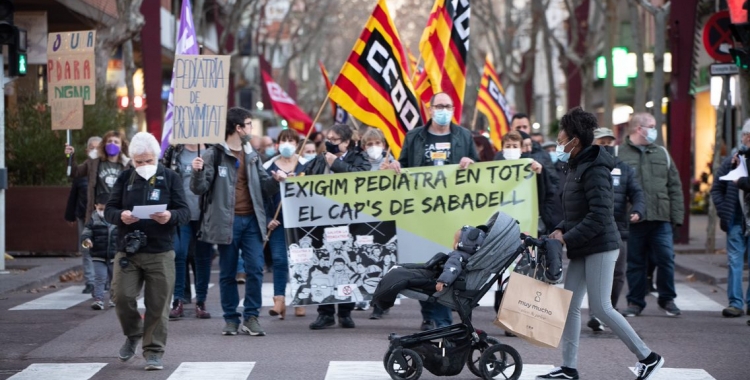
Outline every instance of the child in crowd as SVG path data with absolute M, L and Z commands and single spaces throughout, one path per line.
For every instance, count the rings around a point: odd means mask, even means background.
M 95 280 L 92 295 L 95 301 L 91 304 L 91 308 L 95 310 L 104 310 L 104 305 L 103 301 L 105 288 L 109 288 L 112 275 L 112 263 L 116 254 L 117 240 L 117 229 L 116 225 L 106 222 L 104 218 L 104 210 L 109 197 L 109 193 L 102 193 L 96 196 L 95 205 L 95 210 L 92 214 L 90 219 L 86 224 L 81 235 L 82 247 L 89 249 L 94 264 Z M 114 303 L 110 295 L 109 307 L 114 307 Z

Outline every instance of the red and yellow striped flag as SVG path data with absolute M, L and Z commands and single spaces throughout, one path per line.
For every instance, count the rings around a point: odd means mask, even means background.
M 399 157 L 402 144 L 406 133 L 415 127 L 423 124 L 418 102 L 408 73 L 406 56 L 398 34 L 392 21 L 385 0 L 379 1 L 330 92 L 330 98 L 350 114 L 364 123 L 381 129 L 395 157 Z
M 489 122 L 489 126 L 490 138 L 496 149 L 501 150 L 502 146 L 502 137 L 509 129 L 511 115 L 509 106 L 505 98 L 504 90 L 488 56 L 485 63 L 476 105 L 478 111 L 485 115 Z
M 454 123 L 460 123 L 462 112 L 462 105 L 465 93 L 466 75 L 466 62 L 469 44 L 469 31 L 470 5 L 468 0 L 436 0 L 434 5 L 425 30 L 420 41 L 420 51 L 425 62 L 424 66 L 432 87 L 432 93 L 445 92 L 452 98 L 454 106 Z M 424 101 L 425 96 L 423 91 L 420 95 Z

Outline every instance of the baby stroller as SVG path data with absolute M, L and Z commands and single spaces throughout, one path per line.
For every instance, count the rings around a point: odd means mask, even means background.
M 482 331 L 475 328 L 471 322 L 471 311 L 510 265 L 531 246 L 543 244 L 538 241 L 521 235 L 517 221 L 500 211 L 491 216 L 486 225 L 490 229 L 480 249 L 470 257 L 458 278 L 451 286 L 438 293 L 411 288 L 399 292 L 407 297 L 429 302 L 438 302 L 457 311 L 462 323 L 405 336 L 389 335 L 389 347 L 383 358 L 383 365 L 393 380 L 418 380 L 424 368 L 436 376 L 457 376 L 466 364 L 474 375 L 484 379 L 518 379 L 522 371 L 522 360 L 517 350 Z M 406 264 L 415 269 L 420 269 L 418 265 Z M 519 236 L 525 239 L 519 245 Z

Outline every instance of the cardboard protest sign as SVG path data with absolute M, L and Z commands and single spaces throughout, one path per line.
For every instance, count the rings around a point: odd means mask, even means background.
M 407 263 L 425 262 L 439 252 L 450 252 L 454 235 L 461 226 L 483 224 L 496 211 L 502 211 L 518 220 L 522 231 L 532 233 L 537 231 L 538 213 L 536 176 L 530 169 L 531 159 L 471 164 L 467 170 L 460 170 L 458 165 L 405 169 L 398 175 L 391 171 L 384 171 L 291 177 L 281 184 L 282 208 L 286 239 L 290 252 L 296 252 L 291 263 L 291 282 L 295 305 L 347 302 L 370 299 L 374 288 L 394 262 Z M 315 254 L 306 264 L 298 259 L 297 248 L 312 248 Z M 349 297 L 343 297 L 338 287 L 356 283 L 359 287 Z M 343 264 L 335 263 L 336 257 L 343 258 Z M 342 271 L 349 271 L 349 281 Z
M 83 128 L 83 100 L 80 98 L 72 98 L 68 99 L 56 99 L 51 102 L 51 112 L 52 130 L 77 130 Z
M 87 106 L 95 104 L 96 94 L 95 53 L 96 30 L 85 31 L 49 33 L 47 41 L 47 64 L 48 104 L 52 105 L 54 100 L 61 99 L 81 98 Z
M 176 55 L 174 67 L 174 123 L 170 140 L 170 144 L 222 143 L 225 139 L 227 104 L 230 70 L 230 57 L 214 55 Z

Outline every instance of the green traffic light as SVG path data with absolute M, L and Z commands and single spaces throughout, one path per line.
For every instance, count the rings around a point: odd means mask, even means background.
M 26 75 L 27 71 L 27 57 L 26 53 L 20 53 L 18 57 L 18 73 L 21 75 Z

